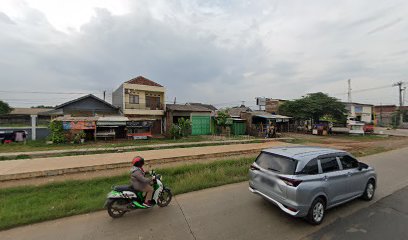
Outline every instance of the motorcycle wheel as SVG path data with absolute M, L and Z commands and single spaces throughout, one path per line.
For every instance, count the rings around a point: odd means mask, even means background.
M 107 210 L 110 217 L 115 218 L 119 218 L 123 216 L 126 212 L 125 210 L 121 209 L 120 209 L 117 207 L 123 208 L 127 207 L 128 203 L 126 200 L 122 199 L 112 199 L 114 200 L 110 200 L 107 204 Z
M 172 198 L 172 194 L 170 190 L 171 189 L 164 189 L 160 194 L 157 200 L 157 205 L 160 207 L 165 207 L 171 202 Z

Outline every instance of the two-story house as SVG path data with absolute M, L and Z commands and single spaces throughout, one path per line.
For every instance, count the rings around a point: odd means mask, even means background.
M 359 121 L 367 123 L 372 123 L 374 119 L 373 110 L 373 105 L 369 104 L 356 103 L 352 102 L 346 102 L 345 104 L 344 102 L 347 112 L 348 110 L 348 120 L 350 120 Z
M 121 84 L 118 89 L 113 92 L 112 97 L 113 105 L 119 107 L 125 116 L 129 118 L 129 122 L 127 124 L 127 132 L 128 136 L 139 137 L 162 134 L 163 132 L 165 111 L 165 88 L 161 85 L 153 81 L 141 76 L 135 78 Z

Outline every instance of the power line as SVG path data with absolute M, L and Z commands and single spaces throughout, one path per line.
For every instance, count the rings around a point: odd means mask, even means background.
M 394 86 L 392 85 L 387 84 L 387 85 L 380 86 L 376 87 L 363 89 L 353 90 L 352 93 L 364 92 L 376 90 L 388 88 L 390 88 Z M 331 95 L 345 95 L 349 93 L 347 92 L 344 92 L 340 93 L 334 93 Z
M 7 93 L 19 93 L 40 94 L 99 94 L 103 92 L 101 92 L 68 92 L 58 92 L 40 91 L 10 91 L 0 90 L 0 92 Z

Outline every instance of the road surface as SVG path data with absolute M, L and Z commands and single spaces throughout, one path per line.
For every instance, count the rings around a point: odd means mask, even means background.
M 315 240 L 319 239 L 330 240 L 339 240 L 343 239 L 352 240 L 366 240 L 403 239 L 408 239 L 408 230 L 407 226 L 408 222 L 408 187 L 407 187 L 387 197 L 380 200 L 371 206 L 362 209 L 345 218 L 338 219 L 333 223 L 317 232 L 307 237 L 305 240 Z
M 374 200 L 370 202 L 355 200 L 348 204 L 329 210 L 323 224 L 319 226 L 311 226 L 303 220 L 290 217 L 268 202 L 256 195 L 249 193 L 247 182 L 239 183 L 190 193 L 177 196 L 168 207 L 134 211 L 119 219 L 111 219 L 105 211 L 70 217 L 12 229 L 0 233 L 1 240 L 35 239 L 49 240 L 54 239 L 62 240 L 67 239 L 188 239 L 300 239 L 312 236 L 339 219 L 343 219 L 361 209 L 376 207 L 370 205 L 408 185 L 408 148 L 361 158 L 361 160 L 368 163 L 376 168 L 379 180 L 378 187 Z

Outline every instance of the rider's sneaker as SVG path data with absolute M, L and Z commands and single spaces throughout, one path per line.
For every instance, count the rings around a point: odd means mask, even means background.
M 142 205 L 149 208 L 153 206 L 149 203 L 143 203 Z

